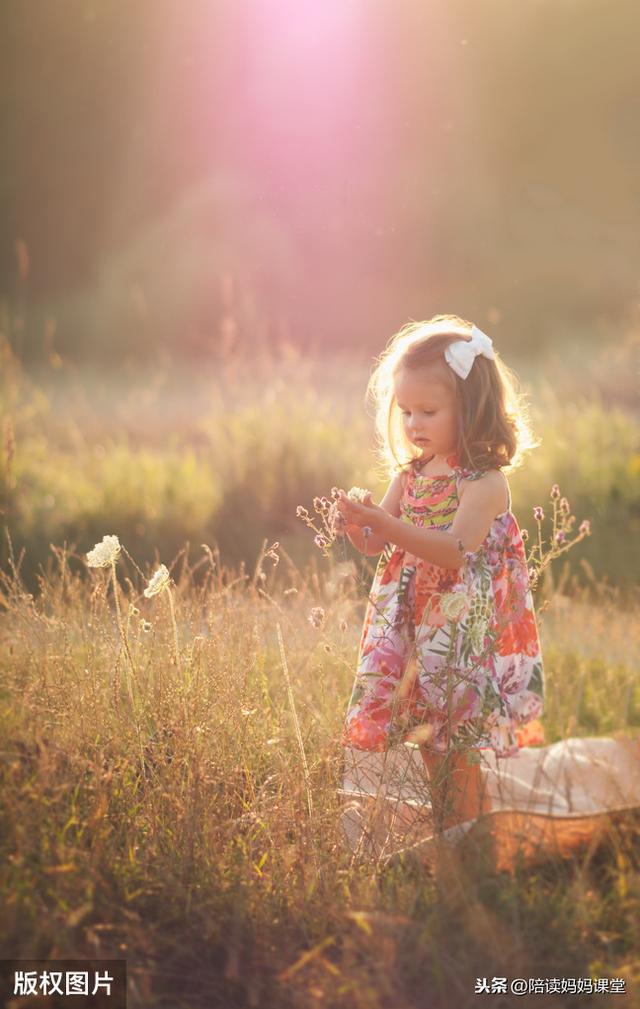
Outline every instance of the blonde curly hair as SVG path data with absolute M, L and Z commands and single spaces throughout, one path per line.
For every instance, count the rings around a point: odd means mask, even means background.
M 373 402 L 380 463 L 387 476 L 410 465 L 419 454 L 407 438 L 394 391 L 394 379 L 400 368 L 412 369 L 442 363 L 444 380 L 448 381 L 456 399 L 458 428 L 456 453 L 460 466 L 474 470 L 497 468 L 513 471 L 521 465 L 527 452 L 539 445 L 530 428 L 527 405 L 516 374 L 506 366 L 494 347 L 495 361 L 478 354 L 466 379 L 461 379 L 445 361 L 444 351 L 454 341 L 471 335 L 472 323 L 455 315 L 437 315 L 426 321 L 408 323 L 393 336 L 377 359 L 367 387 L 367 399 Z

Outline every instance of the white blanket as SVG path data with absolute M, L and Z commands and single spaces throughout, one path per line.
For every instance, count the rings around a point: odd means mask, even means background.
M 640 809 L 640 738 L 587 737 L 569 738 L 547 746 L 521 748 L 516 757 L 498 759 L 492 751 L 481 751 L 481 768 L 492 810 L 475 821 L 466 837 L 491 837 L 497 868 L 511 870 L 519 857 L 533 861 L 554 850 L 567 855 L 582 844 L 598 838 L 611 822 L 611 814 Z M 408 848 L 427 859 L 432 849 L 433 832 L 426 774 L 418 748 L 404 744 L 378 754 L 346 748 L 342 794 L 344 801 L 342 824 L 348 844 L 357 854 L 366 852 L 382 861 Z

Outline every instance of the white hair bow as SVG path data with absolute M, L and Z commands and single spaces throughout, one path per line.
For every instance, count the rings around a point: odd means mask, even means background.
M 450 366 L 462 379 L 466 379 L 470 371 L 476 356 L 480 354 L 489 359 L 495 359 L 492 342 L 490 338 L 473 324 L 471 332 L 471 340 L 458 340 L 450 344 L 444 352 L 445 359 Z

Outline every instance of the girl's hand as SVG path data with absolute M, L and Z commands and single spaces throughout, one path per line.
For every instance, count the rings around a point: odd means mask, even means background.
M 350 499 L 344 491 L 340 490 L 336 504 L 338 512 L 343 515 L 348 525 L 353 525 L 361 528 L 368 527 L 375 534 L 383 534 L 386 521 L 389 517 L 387 512 L 372 501 L 372 494 L 368 492 L 363 500 L 357 501 Z

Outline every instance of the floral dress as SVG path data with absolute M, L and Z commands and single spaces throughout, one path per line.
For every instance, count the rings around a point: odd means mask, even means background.
M 533 729 L 543 710 L 544 682 L 539 640 L 522 537 L 514 515 L 509 510 L 495 517 L 484 541 L 477 550 L 466 552 L 460 569 L 442 568 L 388 542 L 379 559 L 367 605 L 358 656 L 357 672 L 344 724 L 342 744 L 362 750 L 381 751 L 391 744 L 414 741 L 438 753 L 446 750 L 457 740 L 470 749 L 492 749 L 497 757 L 516 756 L 521 745 L 544 741 Z M 446 459 L 453 472 L 446 475 L 421 475 L 417 461 L 405 473 L 400 519 L 420 527 L 446 530 L 451 526 L 458 506 L 460 481 L 480 479 L 485 473 L 460 468 L 454 455 Z

